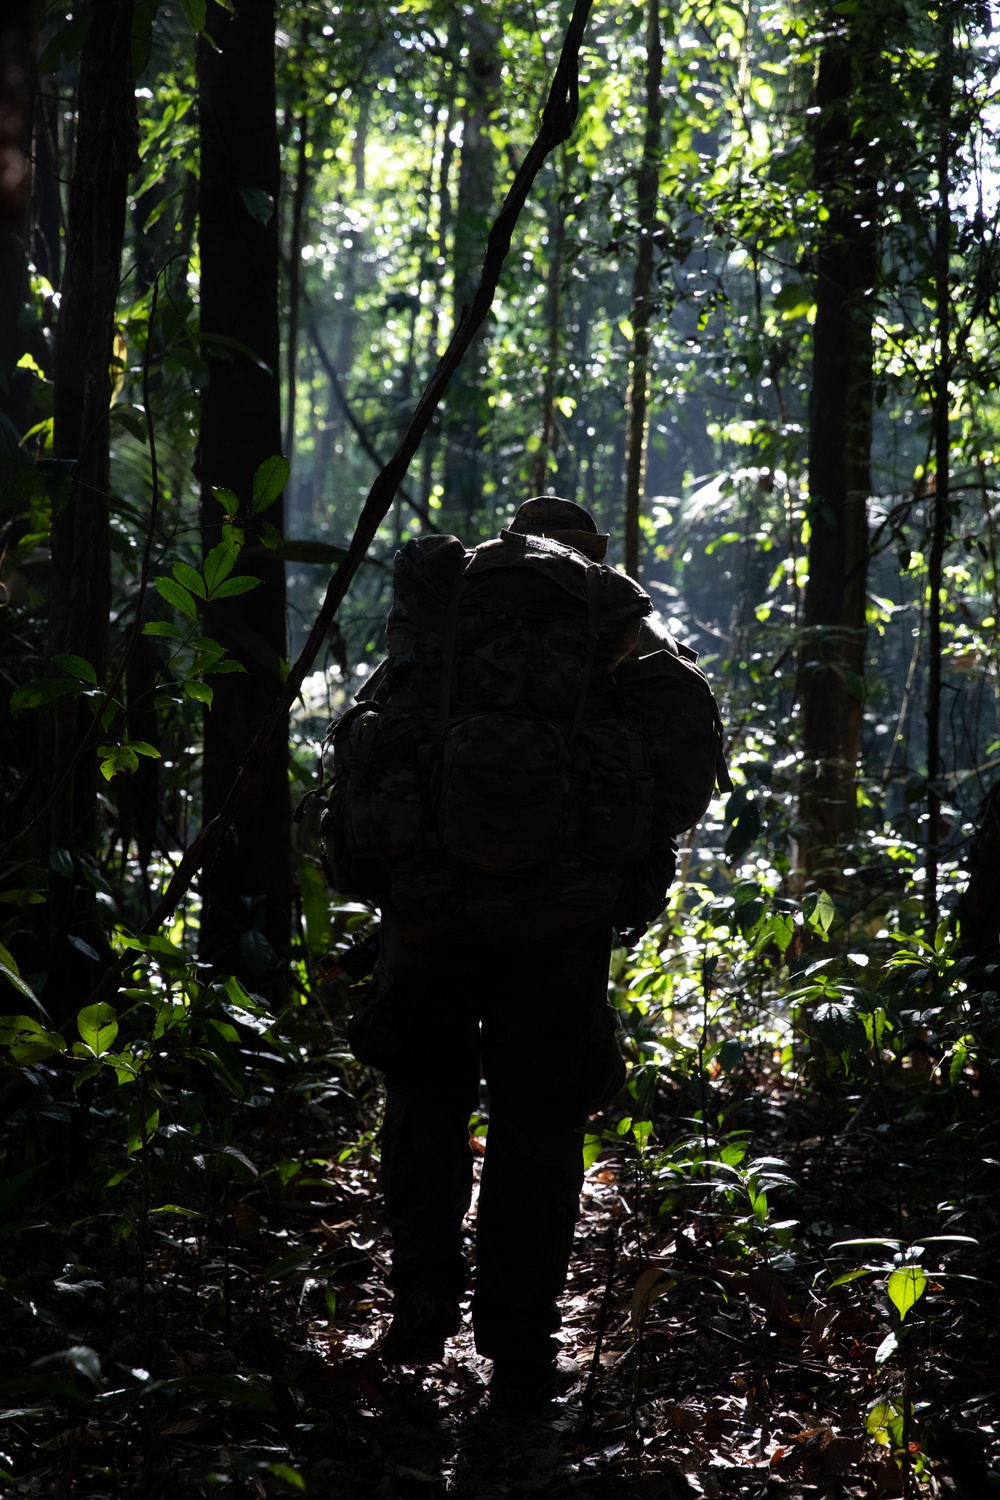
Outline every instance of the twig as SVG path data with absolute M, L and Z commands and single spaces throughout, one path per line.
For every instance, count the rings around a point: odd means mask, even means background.
M 334 395 L 348 423 L 356 435 L 363 450 L 380 470 L 383 466 L 383 459 L 374 446 L 363 426 L 356 416 L 343 388 L 341 381 L 324 345 L 315 322 L 310 322 L 309 333 Z M 398 494 L 429 530 L 439 532 L 427 508 L 400 484 Z
M 605 1332 L 609 1316 L 617 1257 L 617 1239 L 616 1228 L 613 1224 L 609 1230 L 608 1243 L 608 1270 L 595 1335 L 595 1345 L 582 1404 L 582 1412 L 584 1425 L 589 1421 L 592 1411 L 593 1397 L 599 1370 Z

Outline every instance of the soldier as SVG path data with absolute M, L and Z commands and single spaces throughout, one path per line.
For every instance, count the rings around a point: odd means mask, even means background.
M 492 1360 L 491 1405 L 518 1409 L 545 1401 L 556 1386 L 560 1295 L 565 1284 L 583 1180 L 582 1149 L 586 1121 L 616 1095 L 626 1077 L 607 991 L 610 954 L 624 906 L 643 924 L 659 912 L 673 874 L 676 845 L 669 833 L 650 836 L 649 771 L 630 772 L 626 757 L 610 780 L 587 783 L 586 809 L 614 848 L 602 865 L 594 842 L 583 858 L 534 869 L 551 851 L 523 853 L 535 835 L 545 844 L 546 798 L 536 795 L 534 810 L 496 808 L 502 793 L 483 790 L 479 811 L 458 799 L 460 834 L 481 845 L 467 872 L 439 852 L 410 873 L 403 857 L 374 882 L 382 915 L 382 943 L 368 1001 L 352 1020 L 349 1037 L 357 1055 L 385 1072 L 386 1108 L 382 1137 L 382 1185 L 392 1242 L 393 1319 L 379 1349 L 386 1362 L 419 1365 L 437 1361 L 460 1324 L 460 1300 L 469 1280 L 461 1233 L 474 1182 L 468 1128 L 484 1077 L 488 1091 L 488 1134 L 478 1204 L 472 1320 L 477 1351 Z M 544 712 L 563 723 L 571 751 L 587 740 L 584 707 L 612 731 L 594 740 L 594 767 L 619 730 L 634 763 L 637 730 L 623 726 L 620 707 L 606 707 L 612 672 L 623 659 L 678 652 L 669 635 L 649 622 L 649 598 L 627 577 L 600 566 L 608 546 L 586 509 L 569 500 L 541 496 L 523 503 L 503 541 L 476 550 L 501 569 L 484 577 L 463 648 L 472 666 L 455 667 L 462 574 L 478 561 L 451 539 L 433 538 L 432 564 L 454 548 L 448 582 L 408 602 L 401 597 L 400 570 L 389 634 L 389 677 L 368 689 L 368 707 L 442 702 L 438 747 L 447 721 L 464 724 L 489 699 L 505 711 L 486 717 L 477 781 L 501 787 L 508 759 L 504 736 L 539 734 Z M 384 835 L 384 853 L 414 802 L 404 786 L 430 752 L 417 740 L 392 774 L 369 768 L 357 786 L 348 780 L 381 731 L 397 747 L 409 721 L 403 715 L 390 734 L 387 719 L 369 711 L 368 749 L 342 754 L 345 796 L 365 800 L 363 822 L 374 827 L 379 808 L 397 798 Z M 339 876 L 333 842 L 361 844 L 361 815 L 333 811 L 328 845 L 338 887 L 362 889 L 365 879 L 350 865 Z M 577 653 L 562 675 L 575 680 L 556 711 L 562 685 L 550 675 L 562 649 Z M 437 797 L 447 780 L 447 751 L 438 750 Z M 632 886 L 612 864 L 639 860 Z M 448 719 L 463 689 L 472 715 Z M 579 587 L 570 624 L 566 580 Z M 433 924 L 435 893 L 451 910 Z M 521 588 L 521 603 L 509 604 L 503 591 Z M 646 832 L 632 849 L 633 824 Z

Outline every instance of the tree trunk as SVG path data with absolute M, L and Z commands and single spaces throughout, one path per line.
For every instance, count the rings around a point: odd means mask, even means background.
M 950 324 L 950 260 L 951 238 L 950 176 L 951 122 L 953 79 L 953 19 L 947 14 L 943 21 L 938 83 L 940 88 L 935 233 L 935 268 L 938 357 L 935 378 L 934 409 L 935 476 L 927 586 L 928 623 L 927 758 L 927 819 L 925 905 L 928 939 L 932 941 L 938 922 L 938 889 L 941 787 L 939 779 L 942 770 L 940 736 L 942 668 L 941 641 L 941 615 L 944 551 L 950 526 L 950 384 L 952 360 Z
M 982 988 L 1000 989 L 1000 976 L 986 976 L 982 973 L 987 965 L 1000 963 L 1000 779 L 990 789 L 983 801 L 978 829 L 970 849 L 968 882 L 959 900 L 957 914 L 960 926 L 962 953 L 975 959 L 975 983 Z
M 565 247 L 566 207 L 566 154 L 564 149 L 556 161 L 552 191 L 553 199 L 549 216 L 549 260 L 547 281 L 548 341 L 542 394 L 540 442 L 535 457 L 532 487 L 535 494 L 542 494 L 548 489 L 550 468 L 555 466 L 554 456 L 556 444 L 555 395 L 560 366 L 563 268 Z
M 659 10 L 660 0 L 648 0 L 646 39 L 646 117 L 642 160 L 637 181 L 637 203 L 639 236 L 633 281 L 631 318 L 633 333 L 630 366 L 626 452 L 624 541 L 625 572 L 637 579 L 640 571 L 640 513 L 645 478 L 648 432 L 648 395 L 653 302 L 652 291 L 657 221 L 662 109 L 661 90 L 663 55 Z
M 501 29 L 488 4 L 478 0 L 463 23 L 463 36 L 467 39 L 468 55 L 462 62 L 458 88 L 465 91 L 453 244 L 453 324 L 458 325 L 463 308 L 472 301 L 479 277 L 483 246 L 492 216 L 496 174 L 496 151 L 490 133 L 490 120 L 497 104 L 500 76 L 498 52 Z M 484 477 L 480 432 L 489 419 L 483 384 L 486 374 L 486 328 L 479 328 L 462 368 L 453 376 L 445 402 L 445 451 L 442 526 L 471 539 L 482 504 Z
M 64 504 L 55 508 L 51 531 L 48 654 L 68 653 L 89 661 L 100 684 L 106 669 L 111 591 L 108 500 L 109 480 L 109 420 L 114 332 L 129 175 L 136 156 L 136 129 L 131 57 L 132 0 L 94 0 L 90 25 L 80 60 L 75 161 L 70 187 L 65 263 L 54 357 L 54 451 L 56 459 L 75 460 Z M 46 852 L 94 844 L 98 830 L 98 766 L 94 749 L 84 750 L 69 771 L 92 720 L 89 710 L 67 697 L 55 701 L 46 717 L 52 731 L 43 781 L 46 790 L 58 786 L 42 836 Z M 57 1019 L 71 1011 L 87 986 L 91 961 L 67 938 L 81 939 L 99 953 L 104 944 L 86 886 L 78 885 L 66 857 L 53 879 L 47 908 L 49 976 L 45 998 Z
M 254 472 L 262 461 L 280 452 L 278 276 L 278 225 L 279 159 L 275 117 L 274 14 L 272 0 L 237 0 L 232 14 L 213 1 L 208 16 L 209 36 L 198 41 L 198 82 L 201 129 L 200 229 L 202 330 L 209 378 L 202 395 L 198 463 L 201 486 L 201 531 L 205 553 L 220 542 L 223 511 L 211 492 L 213 485 L 234 489 L 244 510 L 249 507 Z M 279 994 L 290 931 L 290 817 L 286 736 L 276 736 L 229 838 L 202 880 L 201 956 L 257 989 Z M 252 571 L 263 583 L 250 593 L 209 604 L 204 611 L 205 632 L 227 647 L 247 671 L 213 678 L 214 702 L 204 717 L 203 816 L 207 822 L 219 811 L 255 735 L 280 694 L 286 647 L 283 563 L 259 545 L 259 523 L 250 517 L 245 528 L 247 546 L 255 549 Z M 278 500 L 261 519 L 283 531 L 283 502 Z M 213 334 L 234 342 L 213 345 Z
M 876 275 L 876 175 L 866 132 L 855 123 L 864 117 L 866 90 L 873 85 L 876 31 L 830 37 L 821 52 L 814 105 L 814 182 L 827 213 L 814 256 L 816 299 L 809 441 L 810 533 L 798 685 L 805 769 L 800 791 L 803 870 L 816 883 L 836 884 L 840 873 L 835 851 L 856 827 L 856 766 L 859 759 L 864 688 L 865 616 L 868 545 L 867 504 L 870 487 L 873 289 Z

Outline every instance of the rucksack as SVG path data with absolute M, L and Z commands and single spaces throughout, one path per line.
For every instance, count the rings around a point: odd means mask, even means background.
M 721 721 L 707 680 L 693 663 L 668 650 L 635 655 L 641 624 L 653 606 L 635 581 L 549 538 L 507 532 L 469 552 L 452 536 L 410 540 L 397 554 L 387 635 L 388 657 L 328 733 L 325 760 L 331 790 L 322 826 L 329 873 L 337 890 L 391 907 L 398 923 L 416 936 L 473 942 L 542 937 L 597 919 L 633 929 L 658 916 L 674 870 L 674 835 L 694 825 L 710 802 L 721 758 Z

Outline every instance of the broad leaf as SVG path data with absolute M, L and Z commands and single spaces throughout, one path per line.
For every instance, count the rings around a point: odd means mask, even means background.
M 263 461 L 254 474 L 252 496 L 251 513 L 257 515 L 277 501 L 283 492 L 288 480 L 290 469 L 287 459 L 283 455 L 277 454 Z
M 197 610 L 195 601 L 190 592 L 174 579 L 170 578 L 159 578 L 155 581 L 157 590 L 164 599 L 193 621 L 197 619 Z
M 892 1273 L 888 1280 L 887 1289 L 889 1297 L 899 1312 L 901 1323 L 905 1320 L 907 1314 L 926 1291 L 927 1283 L 927 1276 L 920 1266 L 908 1265 L 899 1268 Z
M 239 575 L 224 580 L 213 593 L 213 599 L 236 596 L 248 592 L 254 588 L 262 581 L 253 575 Z
M 189 565 L 178 560 L 172 566 L 172 573 L 177 580 L 196 597 L 202 599 L 206 597 L 205 584 L 199 572 Z
M 78 656 L 66 653 L 58 653 L 52 658 L 55 665 L 59 667 L 65 672 L 81 681 L 93 686 L 97 686 L 97 676 L 94 667 L 86 660 Z
M 23 708 L 36 707 L 52 701 L 71 692 L 77 692 L 81 689 L 79 682 L 70 678 L 49 678 L 25 685 L 15 691 L 10 698 L 10 711 L 15 712 Z
M 117 1013 L 111 1005 L 105 1002 L 101 1002 L 82 1009 L 77 1018 L 77 1026 L 82 1042 L 98 1057 L 109 1051 L 118 1033 Z
M 219 584 L 231 573 L 235 563 L 235 553 L 224 541 L 212 549 L 205 561 L 204 568 L 204 580 L 209 597 L 213 596 Z

